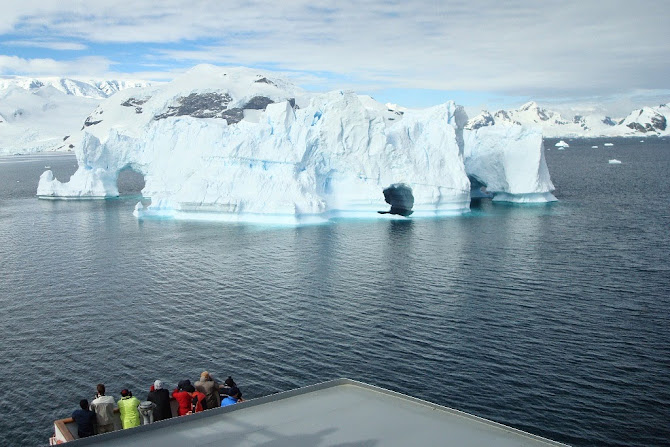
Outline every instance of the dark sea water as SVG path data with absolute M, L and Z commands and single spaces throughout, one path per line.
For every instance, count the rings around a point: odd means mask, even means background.
M 45 445 L 55 419 L 69 416 L 81 398 L 91 398 L 99 381 L 115 396 L 126 386 L 142 399 L 157 377 L 173 385 L 184 377 L 195 381 L 204 369 L 222 378 L 232 374 L 248 399 L 344 376 L 360 380 L 458 409 L 576 446 L 662 446 L 670 442 L 670 140 L 615 139 L 613 148 L 602 147 L 605 140 L 573 140 L 569 149 L 559 152 L 548 139 L 547 161 L 560 203 L 520 207 L 479 201 L 468 215 L 437 220 L 339 221 L 329 225 L 283 228 L 151 220 L 139 221 L 131 215 L 143 180 L 128 174 L 119 181 L 124 198 L 104 201 L 45 201 L 34 198 L 38 179 L 48 164 L 59 178 L 66 178 L 76 169 L 73 156 L 4 157 L 0 165 L 0 446 Z M 622 165 L 608 165 L 610 157 L 622 160 Z

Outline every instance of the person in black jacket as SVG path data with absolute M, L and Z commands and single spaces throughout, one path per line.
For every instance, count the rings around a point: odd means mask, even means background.
M 172 417 L 172 413 L 170 403 L 170 396 L 169 391 L 163 388 L 163 383 L 159 380 L 154 381 L 154 390 L 149 392 L 146 400 L 153 402 L 156 406 L 154 410 L 154 421 L 164 420 Z

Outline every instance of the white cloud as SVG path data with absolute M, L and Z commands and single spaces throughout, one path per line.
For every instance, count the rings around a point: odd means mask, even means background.
M 39 34 L 41 40 L 71 38 L 95 48 L 96 43 L 130 43 L 136 48 L 164 48 L 145 54 L 144 60 L 160 63 L 194 64 L 203 62 L 274 67 L 279 70 L 329 74 L 323 79 L 333 78 L 354 85 L 452 90 L 494 91 L 512 95 L 603 95 L 639 89 L 667 88 L 670 75 L 668 11 L 670 6 L 658 0 L 639 0 L 633 8 L 628 0 L 593 1 L 545 0 L 541 2 L 484 0 L 473 2 L 458 0 L 385 0 L 322 2 L 316 8 L 314 2 L 305 0 L 274 2 L 251 0 L 210 1 L 204 0 L 164 0 L 159 4 L 146 0 L 107 0 L 103 2 L 54 2 L 50 0 L 27 0 L 10 6 L 0 19 L 0 32 L 11 32 L 25 40 Z M 122 55 L 106 54 L 108 58 L 122 64 Z
M 31 47 L 48 49 L 60 51 L 70 50 L 73 51 L 80 51 L 89 48 L 85 45 L 80 43 L 59 41 L 41 40 L 14 40 L 2 42 L 2 45 L 9 47 Z
M 107 72 L 111 64 L 111 62 L 105 58 L 99 57 L 85 57 L 70 61 L 59 61 L 52 59 L 45 58 L 39 59 L 26 59 L 14 56 L 10 56 L 0 55 L 0 75 L 26 74 L 47 76 L 57 74 L 65 76 L 102 76 Z

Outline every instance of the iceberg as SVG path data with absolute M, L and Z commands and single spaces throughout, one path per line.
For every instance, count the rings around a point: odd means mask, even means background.
M 621 164 L 622 162 L 620 160 L 614 159 L 610 159 L 609 162 L 609 164 Z
M 613 143 L 604 143 L 604 145 L 602 146 L 608 147 L 612 147 L 613 145 Z
M 553 194 L 554 186 L 551 180 L 544 156 L 544 149 L 541 131 L 536 127 L 526 127 L 515 125 L 499 125 L 482 127 L 464 133 L 464 161 L 466 171 L 470 177 L 473 185 L 483 185 L 487 193 L 493 196 L 494 201 L 525 203 L 550 202 L 557 200 Z
M 544 157 L 541 134 L 520 126 L 463 132 L 468 118 L 462 107 L 451 101 L 422 111 L 392 108 L 366 96 L 347 91 L 307 93 L 280 78 L 245 68 L 228 68 L 200 65 L 168 84 L 121 91 L 103 102 L 86 120 L 80 133 L 71 137 L 79 167 L 68 183 L 57 181 L 50 170 L 42 174 L 36 194 L 42 198 L 105 198 L 118 196 L 117 180 L 120 172 L 129 168 L 145 176 L 144 200 L 136 205 L 134 213 L 139 219 L 151 217 L 287 224 L 323 222 L 335 217 L 395 218 L 450 215 L 469 211 L 473 178 L 491 192 L 514 201 L 555 200 Z
M 569 147 L 569 144 L 566 142 L 562 140 L 555 144 L 555 147 L 560 148 L 565 148 Z

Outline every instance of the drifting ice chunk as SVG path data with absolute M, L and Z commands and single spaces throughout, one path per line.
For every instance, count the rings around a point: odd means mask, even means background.
M 604 145 L 605 147 L 609 147 L 613 146 L 613 143 L 605 143 Z
M 555 147 L 561 148 L 565 148 L 569 147 L 569 144 L 562 140 L 555 144 Z
M 599 146 L 595 145 L 590 148 L 599 148 L 597 147 Z
M 64 184 L 55 179 L 51 170 L 45 171 L 40 177 L 37 192 L 37 196 L 44 198 L 84 198 L 97 199 L 118 196 L 118 190 L 116 184 L 117 177 L 105 170 L 101 169 L 88 169 L 80 167 L 70 179 L 68 183 Z
M 621 164 L 622 162 L 620 160 L 614 159 L 610 159 L 609 162 L 609 164 Z

